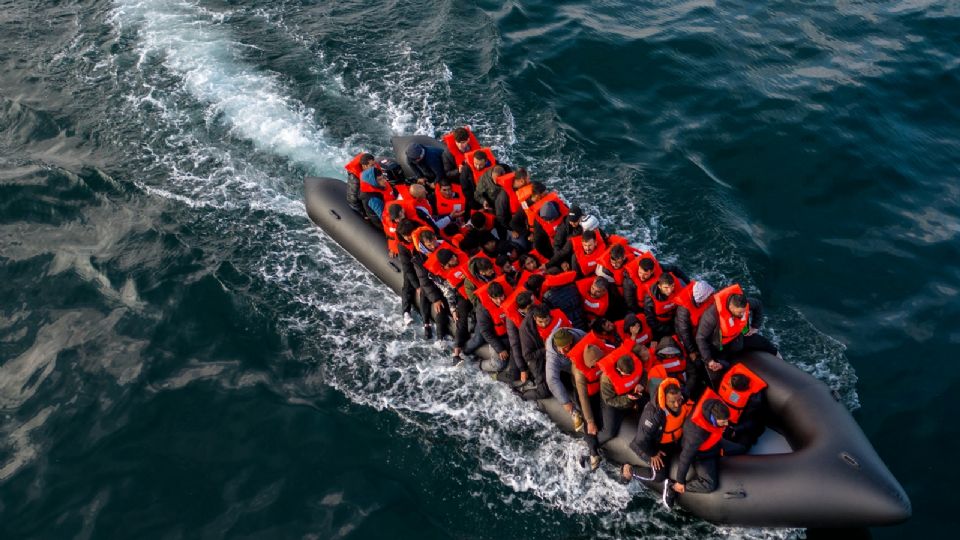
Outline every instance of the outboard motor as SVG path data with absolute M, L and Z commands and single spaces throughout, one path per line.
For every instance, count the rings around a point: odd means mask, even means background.
M 404 183 L 404 175 L 400 164 L 395 159 L 388 157 L 382 157 L 377 159 L 381 172 L 385 175 L 390 185 L 393 186 Z

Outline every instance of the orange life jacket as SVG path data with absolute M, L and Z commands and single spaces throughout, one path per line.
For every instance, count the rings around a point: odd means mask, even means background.
M 511 215 L 519 210 L 521 207 L 517 192 L 513 187 L 513 181 L 515 177 L 515 172 L 510 172 L 499 176 L 495 179 L 495 183 L 500 186 L 503 191 L 508 195 L 510 210 Z
M 598 234 L 596 237 L 596 247 L 590 254 L 586 254 L 583 247 L 583 238 L 581 235 L 570 237 L 571 246 L 581 275 L 586 276 L 591 276 L 595 274 L 597 264 L 607 248 L 606 244 L 602 237 Z
M 457 166 L 460 166 L 464 161 L 466 153 L 460 151 L 452 132 L 446 134 L 441 138 L 454 158 Z M 479 141 L 473 133 L 469 126 L 464 126 L 469 136 L 467 153 L 480 148 Z
M 575 282 L 577 277 L 574 270 L 551 275 L 545 275 L 543 284 L 541 287 L 541 297 L 548 290 L 553 288 L 570 284 Z
M 698 452 L 708 452 L 714 449 L 720 442 L 724 433 L 725 427 L 714 426 L 703 414 L 703 406 L 708 402 L 714 400 L 723 401 L 712 389 L 708 388 L 701 397 L 688 420 L 710 433 L 708 437 L 698 448 Z
M 700 306 L 696 306 L 693 299 L 693 288 L 697 281 L 691 281 L 680 293 L 676 299 L 676 303 L 686 308 L 690 315 L 691 323 L 694 336 L 695 335 L 701 316 L 711 304 L 710 300 L 713 298 L 713 292 Z
M 665 322 L 669 322 L 673 320 L 677 304 L 676 299 L 680 291 L 680 282 L 672 273 L 669 274 L 672 279 L 674 286 L 673 292 L 664 300 L 659 300 L 654 293 L 654 288 L 659 286 L 655 281 L 648 289 L 648 294 L 653 301 L 655 314 L 658 321 Z
M 640 251 L 634 247 L 630 246 L 627 239 L 614 235 L 610 235 L 609 239 L 609 245 L 606 250 L 602 253 L 597 262 L 597 266 L 603 267 L 605 274 L 609 276 L 613 277 L 614 283 L 622 295 L 623 287 L 623 278 L 628 274 L 630 265 Z M 626 260 L 620 268 L 614 269 L 611 260 L 611 251 L 614 245 L 623 245 Z
M 737 318 L 732 315 L 727 306 L 728 301 L 730 296 L 734 294 L 743 294 L 742 288 L 738 284 L 734 284 L 719 291 L 714 295 L 714 301 L 717 309 L 721 343 L 725 345 L 731 342 L 740 334 L 745 334 L 749 330 L 748 325 L 750 314 L 749 303 L 745 306 L 745 310 L 742 317 Z
M 595 298 L 590 295 L 590 289 L 593 282 L 598 278 L 592 276 L 578 280 L 576 284 L 581 296 L 583 308 L 590 318 L 601 317 L 605 315 L 609 306 L 609 292 L 606 290 L 601 298 Z
M 596 346 L 605 354 L 615 350 L 617 347 L 607 342 L 601 337 L 590 331 L 569 351 L 568 356 L 575 367 L 583 374 L 587 381 L 587 388 L 589 397 L 595 395 L 600 389 L 600 374 L 599 361 L 592 367 L 587 367 L 583 356 L 587 346 L 592 345 Z
M 665 388 L 671 385 L 683 386 L 676 379 L 668 377 L 662 380 L 658 387 L 656 399 L 657 406 L 663 410 L 665 414 L 666 421 L 664 429 L 660 439 L 660 444 L 670 444 L 678 441 L 681 437 L 683 432 L 682 428 L 685 420 L 688 416 L 693 408 L 693 404 L 688 402 L 682 403 L 679 411 L 675 414 L 666 407 L 665 400 Z
M 659 263 L 652 253 L 648 251 L 640 254 L 626 265 L 627 273 L 635 283 L 637 287 L 638 301 L 642 304 L 646 296 L 649 292 L 649 286 L 657 281 L 662 274 L 662 269 Z M 644 259 L 648 259 L 653 261 L 654 267 L 652 275 L 646 280 L 639 279 L 639 262 Z
M 541 339 L 545 341 L 556 329 L 567 327 L 571 327 L 570 321 L 562 311 L 558 309 L 550 310 L 551 320 L 545 328 L 543 328 L 536 324 Z
M 683 345 L 673 336 L 672 341 L 679 351 L 678 355 L 667 357 L 662 357 L 657 354 L 658 342 L 651 345 L 649 349 L 651 366 L 662 366 L 666 373 L 670 376 L 681 380 L 685 380 L 686 359 L 686 355 Z
M 439 248 L 429 254 L 426 259 L 423 265 L 425 269 L 438 276 L 443 278 L 465 298 L 468 298 L 464 286 L 466 280 L 470 280 L 478 287 L 483 284 L 478 283 L 469 272 L 467 264 L 468 260 L 467 255 L 458 249 L 448 246 L 444 246 L 454 252 L 458 260 L 458 264 L 452 268 L 444 268 L 437 258 L 437 252 L 441 249 Z
M 393 205 L 398 205 L 403 209 L 404 215 L 403 217 L 424 226 L 426 225 L 416 212 L 414 208 L 408 201 L 395 200 L 387 203 L 384 208 L 384 211 L 381 217 L 381 221 L 387 242 L 388 250 L 395 255 L 398 253 L 398 246 L 403 243 L 397 234 L 397 229 L 398 221 L 394 221 L 390 216 L 389 211 L 389 207 Z
M 499 277 L 491 281 L 478 288 L 474 293 L 480 302 L 490 315 L 494 325 L 494 330 L 498 336 L 502 336 L 506 335 L 507 331 L 506 325 L 507 315 L 504 310 L 505 300 L 498 306 L 494 303 L 489 294 L 488 289 L 490 284 L 495 282 L 501 284 L 507 297 L 514 291 L 504 277 Z
M 601 370 L 612 382 L 617 395 L 623 395 L 633 390 L 642 379 L 644 368 L 643 361 L 631 351 L 635 343 L 631 340 L 626 340 L 622 345 L 608 354 L 597 363 Z M 634 370 L 630 373 L 626 375 L 620 375 L 617 371 L 615 366 L 618 360 L 624 355 L 628 355 L 632 358 L 634 365 Z
M 434 189 L 435 193 L 436 211 L 436 215 L 442 216 L 446 216 L 456 212 L 464 211 L 466 208 L 466 200 L 460 184 L 451 184 L 454 194 L 454 198 L 450 199 L 443 197 L 438 183 Z
M 569 213 L 568 207 L 559 197 L 555 192 L 550 192 L 542 197 L 527 210 L 529 222 L 531 226 L 535 223 L 539 223 L 541 227 L 551 240 L 555 237 L 556 229 Z M 551 221 L 548 221 L 540 217 L 540 208 L 549 202 L 553 202 L 557 204 L 559 212 L 559 217 Z
M 737 423 L 747 403 L 752 396 L 767 387 L 767 383 L 743 364 L 738 362 L 732 366 L 722 379 L 718 389 L 718 395 L 728 407 L 730 411 L 730 423 Z M 738 392 L 734 390 L 730 382 L 732 377 L 737 374 L 743 375 L 749 378 L 750 382 L 748 389 L 742 392 Z
M 361 179 L 362 171 L 360 162 L 362 157 L 366 152 L 360 152 L 351 159 L 344 167 L 347 171 L 359 180 L 359 187 L 361 192 L 370 193 L 377 193 L 382 195 L 385 201 L 387 200 L 392 191 L 389 186 L 386 187 L 374 186 L 366 182 Z M 374 165 L 377 169 L 381 168 L 379 164 L 375 160 Z
M 648 343 L 652 338 L 652 331 L 649 327 L 644 317 L 641 316 L 636 319 L 641 325 L 641 330 L 634 341 L 643 344 Z M 624 319 L 619 321 L 615 322 L 615 326 L 619 334 L 624 341 L 631 340 L 628 329 L 626 328 Z
M 472 172 L 474 181 L 478 181 L 481 176 L 490 168 L 496 165 L 497 162 L 491 149 L 486 147 L 485 147 L 470 151 L 465 154 L 465 161 Z M 487 156 L 488 166 L 482 169 L 476 169 L 474 165 L 474 155 L 478 152 L 482 153 Z

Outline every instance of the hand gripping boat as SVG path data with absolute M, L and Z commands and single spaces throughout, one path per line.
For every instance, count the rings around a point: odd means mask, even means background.
M 896 524 L 909 518 L 912 511 L 909 499 L 844 406 L 836 401 L 826 384 L 786 362 L 763 352 L 748 352 L 741 360 L 767 383 L 767 398 L 773 422 L 748 455 L 720 458 L 717 490 L 708 494 L 688 493 L 678 496 L 679 505 L 700 518 L 716 523 L 749 526 L 821 528 L 865 527 Z M 403 279 L 397 261 L 389 259 L 384 236 L 347 205 L 345 181 L 337 179 L 310 177 L 305 178 L 305 203 L 311 220 L 398 295 Z M 607 460 L 649 467 L 628 446 L 636 431 L 637 417 L 627 415 L 617 436 L 603 446 Z M 405 157 L 405 148 L 414 142 L 429 146 L 440 146 L 435 139 L 419 136 L 393 138 L 395 155 L 408 176 L 412 174 Z M 570 417 L 555 399 L 541 399 L 539 405 L 565 432 L 574 433 Z M 492 353 L 486 345 L 477 353 L 485 358 Z M 663 484 L 649 485 L 658 492 Z

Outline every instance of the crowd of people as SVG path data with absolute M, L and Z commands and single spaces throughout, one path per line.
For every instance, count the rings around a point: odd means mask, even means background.
M 570 415 L 575 429 L 582 432 L 588 447 L 590 470 L 600 466 L 602 444 L 616 436 L 630 410 L 640 412 L 636 435 L 629 447 L 652 469 L 646 480 L 665 481 L 665 500 L 669 505 L 678 492 L 711 492 L 717 485 L 717 457 L 746 453 L 765 429 L 764 380 L 736 359 L 743 350 L 762 350 L 777 355 L 775 345 L 758 333 L 763 321 L 763 306 L 734 283 L 717 290 L 705 281 L 692 279 L 678 267 L 658 261 L 653 253 L 633 247 L 626 238 L 606 232 L 576 204 L 571 205 L 524 169 L 499 162 L 490 148 L 482 146 L 467 126 L 445 134 L 437 144 L 410 144 L 404 156 L 415 176 L 407 178 L 397 161 L 361 152 L 345 166 L 349 174 L 348 203 L 385 234 L 390 255 L 398 259 L 403 274 L 402 307 L 405 324 L 412 324 L 418 312 L 426 339 L 450 339 L 456 361 L 465 361 L 485 344 L 494 352 L 478 366 L 511 386 L 525 399 L 555 398 Z M 627 463 L 621 473 L 627 481 L 639 474 Z

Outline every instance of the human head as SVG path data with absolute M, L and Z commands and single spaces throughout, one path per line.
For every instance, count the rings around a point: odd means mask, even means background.
M 544 183 L 535 180 L 532 184 L 532 193 L 531 197 L 534 201 L 538 200 L 547 193 L 547 189 Z
M 525 167 L 519 167 L 515 172 L 513 180 L 513 188 L 518 189 L 529 183 L 529 173 Z
M 586 347 L 583 354 L 583 358 L 584 362 L 587 367 L 591 367 L 595 366 L 598 361 L 603 358 L 604 355 L 601 349 L 595 345 L 590 344 Z
M 616 244 L 610 248 L 610 262 L 614 270 L 621 269 L 626 262 L 626 256 L 624 247 L 620 244 Z
M 658 280 L 657 285 L 661 293 L 668 296 L 674 293 L 675 287 L 675 283 L 672 274 L 668 273 L 663 273 Z
M 651 258 L 645 257 L 639 261 L 638 266 L 638 276 L 641 281 L 646 281 L 652 278 L 654 274 L 656 266 L 654 261 Z
M 680 387 L 676 384 L 670 383 L 664 389 L 664 406 L 672 412 L 674 413 L 678 412 L 682 403 L 682 393 Z
M 476 151 L 473 155 L 473 164 L 475 169 L 479 170 L 484 169 L 488 166 L 488 162 L 487 157 L 485 153 L 480 151 Z
M 406 156 L 409 162 L 417 163 L 425 157 L 426 150 L 424 146 L 418 143 L 414 143 L 406 149 Z
M 469 149 L 470 141 L 469 132 L 463 127 L 459 127 L 453 130 L 452 134 L 457 147 L 461 152 L 465 152 Z
M 409 192 L 412 197 L 416 199 L 425 199 L 427 195 L 426 189 L 423 185 L 419 184 L 414 184 L 409 187 Z
M 589 255 L 596 249 L 597 245 L 597 238 L 596 231 L 592 230 L 584 231 L 582 235 L 582 246 L 584 253 Z
M 481 212 L 474 212 L 470 217 L 470 225 L 476 229 L 484 229 L 487 223 L 486 216 Z
M 437 240 L 436 235 L 433 231 L 428 229 L 423 231 L 419 236 L 420 241 L 422 245 L 426 248 L 431 251 L 435 249 L 438 243 Z
M 714 400 L 708 412 L 710 417 L 711 423 L 718 427 L 724 427 L 728 425 L 729 421 L 729 409 L 721 400 Z
M 591 297 L 597 299 L 603 297 L 607 291 L 607 287 L 608 283 L 606 279 L 598 276 L 592 282 L 588 292 Z
M 727 304 L 727 308 L 734 317 L 739 318 L 743 316 L 746 309 L 747 303 L 746 297 L 741 294 L 732 294 L 728 299 Z
M 569 330 L 562 328 L 553 333 L 553 346 L 556 352 L 566 355 L 572 348 L 574 343 L 574 336 Z
M 459 263 L 458 258 L 454 252 L 446 248 L 442 248 L 437 251 L 437 260 L 439 261 L 443 268 L 448 269 L 456 267 Z
M 628 334 L 638 333 L 642 330 L 643 326 L 641 321 L 637 315 L 633 313 L 628 313 L 624 319 L 624 328 Z
M 476 257 L 473 264 L 477 272 L 480 276 L 489 278 L 495 275 L 495 270 L 492 262 L 488 259 L 484 257 Z
M 539 213 L 539 217 L 545 221 L 550 222 L 554 221 L 561 217 L 559 206 L 553 200 L 540 207 Z
M 694 302 L 698 305 L 702 305 L 714 292 L 714 288 L 708 283 L 704 281 L 696 281 L 693 286 L 692 295 Z
M 373 154 L 369 153 L 365 153 L 360 157 L 360 162 L 361 170 L 365 170 L 372 166 L 374 166 L 375 162 L 375 158 Z
M 603 317 L 596 317 L 590 324 L 590 330 L 597 335 L 612 333 L 615 329 L 614 323 Z
M 634 372 L 635 366 L 633 358 L 629 355 L 622 355 L 617 361 L 615 365 L 615 370 L 621 375 L 625 376 L 630 374 Z
M 523 269 L 531 272 L 535 271 L 539 268 L 540 264 L 534 256 L 528 255 L 524 255 L 521 259 Z
M 398 204 L 391 204 L 388 208 L 388 214 L 389 218 L 395 222 L 399 221 L 400 219 L 404 217 L 404 211 L 402 207 Z
M 537 304 L 530 308 L 530 315 L 532 315 L 537 326 L 543 328 L 547 327 L 552 319 L 548 308 L 543 304 Z
M 749 377 L 743 374 L 738 373 L 731 376 L 730 382 L 731 386 L 735 391 L 739 392 L 743 392 L 749 389 L 750 383 L 751 381 Z
M 574 225 L 578 225 L 583 217 L 583 211 L 579 205 L 573 205 L 570 209 L 569 213 L 567 217 L 568 222 Z
M 492 178 L 495 180 L 501 176 L 506 172 L 504 167 L 503 166 L 498 164 L 498 165 L 494 166 L 492 170 Z
M 525 283 L 524 287 L 528 290 L 538 294 L 542 287 L 545 279 L 543 275 L 538 274 L 534 274 L 529 277 Z
M 528 291 L 521 291 L 516 297 L 516 304 L 517 308 L 521 313 L 525 313 L 534 303 L 534 296 L 532 292 Z
M 447 199 L 452 199 L 456 197 L 455 193 L 452 186 L 452 182 L 448 179 L 444 178 L 438 182 L 439 191 L 442 196 Z
M 498 282 L 492 282 L 488 287 L 487 291 L 491 301 L 496 305 L 499 306 L 505 298 L 505 292 L 503 286 Z

